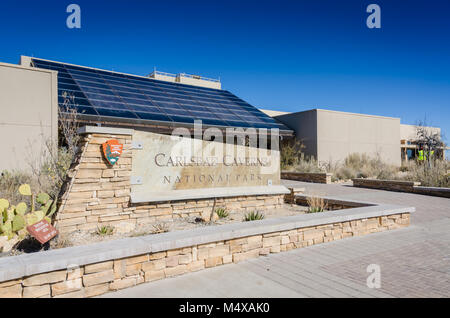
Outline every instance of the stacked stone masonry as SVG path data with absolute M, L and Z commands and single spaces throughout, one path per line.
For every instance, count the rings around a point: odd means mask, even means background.
M 330 173 L 308 173 L 296 172 L 282 171 L 281 174 L 281 178 L 283 179 L 299 181 L 315 183 L 330 184 L 331 184 L 331 180 L 332 174 Z
M 376 189 L 392 191 L 406 192 L 427 195 L 442 197 L 450 198 L 450 188 L 436 187 L 430 187 L 420 186 L 420 182 L 401 181 L 389 180 L 367 179 L 361 178 L 353 179 L 353 186 L 358 187 Z
M 292 230 L 245 237 L 153 253 L 119 259 L 46 273 L 0 283 L 0 297 L 27 297 L 31 298 L 46 297 L 62 298 L 67 297 L 91 297 L 137 285 L 145 282 L 149 282 L 230 263 L 237 263 L 248 259 L 266 255 L 350 237 L 405 227 L 410 224 L 410 213 L 405 213 L 391 215 L 297 229 Z
M 146 204 L 134 204 L 130 203 L 131 185 L 130 181 L 132 160 L 132 137 L 128 135 L 94 134 L 88 134 L 83 136 L 80 155 L 78 161 L 70 172 L 71 179 L 56 217 L 56 226 L 61 233 L 67 233 L 79 230 L 84 231 L 96 230 L 98 226 L 109 225 L 114 226 L 118 232 L 132 232 L 138 225 L 164 221 L 179 217 L 200 216 L 208 222 L 214 205 L 214 199 L 188 200 Z M 215 207 L 223 207 L 236 212 L 264 211 L 281 207 L 284 202 L 284 195 L 262 195 L 258 196 L 245 196 L 215 199 Z M 107 164 L 102 154 L 101 145 L 109 139 L 117 139 L 124 147 L 122 155 L 116 164 L 112 167 Z

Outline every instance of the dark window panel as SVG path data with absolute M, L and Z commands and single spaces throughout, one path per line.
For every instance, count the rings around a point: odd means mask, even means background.
M 86 91 L 86 95 L 88 99 L 97 100 L 101 100 L 105 102 L 113 102 L 120 103 L 121 101 L 121 100 L 113 95 L 104 95 L 87 92 Z
M 130 111 L 125 110 L 111 109 L 101 108 L 97 107 L 96 110 L 99 114 L 101 116 L 118 117 L 130 119 L 139 119 L 136 114 Z
M 137 112 L 144 112 L 157 113 L 161 114 L 161 112 L 159 109 L 159 108 L 152 106 L 146 106 L 138 105 L 127 103 L 129 109 L 134 111 Z
M 172 121 L 169 117 L 164 115 L 160 113 L 154 113 L 140 112 L 136 111 L 136 115 L 141 119 L 146 120 L 150 120 L 166 122 L 170 122 Z
M 125 104 L 121 103 L 110 102 L 101 100 L 95 100 L 91 99 L 90 101 L 93 106 L 96 107 L 100 107 L 113 109 L 124 110 L 128 110 Z
M 103 89 L 107 89 L 110 90 L 110 87 L 105 84 L 96 83 L 83 81 L 79 80 L 77 80 L 77 84 L 83 89 L 83 87 L 91 87 Z
M 170 116 L 174 122 L 179 123 L 183 123 L 194 124 L 194 118 L 190 117 L 182 116 L 170 115 Z
M 155 106 L 148 100 L 143 100 L 131 98 L 125 97 L 121 95 L 122 102 L 123 101 L 127 103 L 127 104 L 131 104 L 145 106 Z

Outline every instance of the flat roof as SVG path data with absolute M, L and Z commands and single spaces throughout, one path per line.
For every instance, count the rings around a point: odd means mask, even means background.
M 279 116 L 285 116 L 290 115 L 303 113 L 315 111 L 320 112 L 326 112 L 342 114 L 356 116 L 368 117 L 381 118 L 387 119 L 400 120 L 400 119 L 401 118 L 376 115 L 365 114 L 348 112 L 332 110 L 316 108 L 312 109 L 297 112 L 289 113 L 284 114 Z M 279 117 L 278 116 L 274 116 L 277 117 Z

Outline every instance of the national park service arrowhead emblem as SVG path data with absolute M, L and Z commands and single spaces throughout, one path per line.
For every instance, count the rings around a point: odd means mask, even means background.
M 102 144 L 102 147 L 103 153 L 106 159 L 112 166 L 118 161 L 121 154 L 122 154 L 123 148 L 123 144 L 119 144 L 118 140 L 112 139 L 114 140 L 109 140 L 106 142 Z

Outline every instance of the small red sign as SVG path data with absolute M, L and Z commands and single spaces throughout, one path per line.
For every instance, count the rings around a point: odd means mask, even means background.
M 27 231 L 36 239 L 42 244 L 46 243 L 47 242 L 53 238 L 58 234 L 58 231 L 46 220 L 44 219 L 32 225 L 28 226 L 27 227 Z
M 108 162 L 112 165 L 113 165 L 118 161 L 120 156 L 122 153 L 123 149 L 123 145 L 119 143 L 119 141 L 114 139 L 113 140 L 109 140 L 106 142 L 102 144 L 102 147 L 103 153 Z

